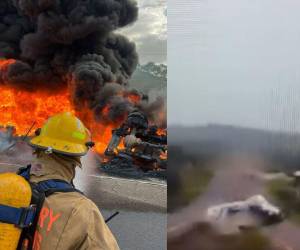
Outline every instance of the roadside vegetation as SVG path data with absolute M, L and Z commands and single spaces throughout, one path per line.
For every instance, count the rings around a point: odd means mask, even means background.
M 275 200 L 277 204 L 284 212 L 287 217 L 298 224 L 300 224 L 300 193 L 299 186 L 297 189 L 296 187 L 293 180 L 281 179 L 275 179 L 270 181 L 269 182 L 267 186 L 268 190 L 268 191 Z
M 203 167 L 191 166 L 186 169 L 182 169 L 180 176 L 181 189 L 179 194 L 182 198 L 182 204 L 184 205 L 188 204 L 195 199 L 195 198 L 200 196 L 205 190 L 210 181 L 213 176 L 213 174 L 212 170 L 211 170 L 206 167 Z
M 194 155 L 186 153 L 181 147 L 173 147 L 169 147 L 168 172 L 168 211 L 170 212 L 185 206 L 192 202 L 195 198 L 200 196 L 205 190 L 210 181 L 213 176 L 213 172 L 207 165 L 211 158 L 207 155 Z

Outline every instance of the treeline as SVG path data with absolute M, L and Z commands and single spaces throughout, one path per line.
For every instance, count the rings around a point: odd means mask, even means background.
M 296 170 L 300 169 L 300 134 L 269 131 L 254 129 L 229 126 L 215 125 L 207 125 L 209 126 L 197 127 L 172 127 L 168 129 L 169 139 L 169 145 L 179 146 L 183 148 L 186 154 L 195 155 L 199 155 L 203 158 L 207 157 L 230 154 L 245 153 L 252 155 L 257 155 L 263 158 L 268 162 L 270 162 L 270 170 L 284 171 L 289 174 Z

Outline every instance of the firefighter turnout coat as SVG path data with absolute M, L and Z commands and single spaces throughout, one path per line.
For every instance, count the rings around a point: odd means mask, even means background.
M 78 192 L 69 192 L 59 193 L 53 194 L 46 198 L 42 207 L 34 237 L 33 250 L 79 250 L 83 249 L 94 250 L 118 250 L 119 248 L 115 239 L 105 222 L 97 206 L 88 198 Z M 32 163 L 31 170 L 30 181 L 34 183 L 50 179 L 54 179 L 63 180 L 71 183 L 75 175 L 75 166 L 81 166 L 79 158 L 63 156 L 56 154 L 47 154 L 40 152 Z

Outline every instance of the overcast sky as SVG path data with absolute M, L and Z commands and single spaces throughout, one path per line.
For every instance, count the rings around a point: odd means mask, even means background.
M 140 59 L 141 64 L 144 64 L 150 61 L 158 63 L 167 63 L 167 23 L 166 0 L 138 0 L 139 12 L 139 17 L 137 21 L 131 26 L 122 31 L 125 34 L 132 40 L 136 43 Z
M 195 125 L 211 123 L 227 124 L 266 129 L 292 131 L 300 131 L 300 1 L 292 0 L 171 0 L 168 5 L 168 124 L 182 124 Z

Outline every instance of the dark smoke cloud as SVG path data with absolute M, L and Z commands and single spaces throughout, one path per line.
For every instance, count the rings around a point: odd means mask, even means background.
M 145 102 L 141 102 L 139 105 L 140 110 L 141 110 L 148 115 L 148 119 L 153 122 L 157 125 L 161 127 L 166 128 L 167 126 L 167 116 L 166 118 L 167 113 L 167 109 L 165 99 L 161 96 L 157 96 L 154 101 L 150 102 L 151 103 Z
M 0 73 L 0 79 L 11 86 L 31 91 L 38 89 L 44 89 L 50 91 L 66 88 L 70 88 L 72 100 L 76 108 L 87 107 L 93 111 L 97 120 L 110 122 L 118 120 L 135 107 L 126 97 L 126 94 L 134 93 L 128 89 L 128 81 L 138 62 L 138 57 L 134 43 L 130 42 L 126 37 L 113 32 L 118 29 L 132 23 L 137 19 L 138 11 L 136 2 L 131 0 L 1 0 L 0 5 L 0 57 L 16 59 L 16 62 L 9 66 L 8 70 Z M 145 108 L 145 104 L 139 105 L 142 109 L 153 111 L 153 105 Z M 101 115 L 106 107 L 106 115 Z

